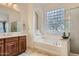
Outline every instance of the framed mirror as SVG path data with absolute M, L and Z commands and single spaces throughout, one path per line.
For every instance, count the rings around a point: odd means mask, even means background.
M 20 16 L 20 12 L 18 12 L 14 10 L 10 10 L 9 8 L 1 7 L 0 8 L 0 33 L 4 33 L 13 32 L 21 32 L 22 31 L 21 27 L 22 29 L 22 22 Z

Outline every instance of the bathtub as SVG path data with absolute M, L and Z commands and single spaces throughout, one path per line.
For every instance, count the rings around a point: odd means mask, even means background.
M 48 52 L 46 53 L 54 56 L 63 56 L 61 55 L 65 56 L 69 55 L 69 40 L 57 39 L 59 38 L 55 39 L 57 38 L 53 39 L 48 38 L 50 39 L 47 38 L 47 39 L 43 37 L 38 35 L 39 36 L 34 37 L 33 42 L 33 48 L 35 48 L 43 52 Z
M 34 40 L 33 43 L 34 43 L 33 47 L 39 49 L 40 51 L 44 51 L 48 53 L 47 54 L 53 55 L 57 56 L 55 55 L 60 55 L 61 51 L 61 43 L 60 45 L 61 41 L 59 41 L 59 42 L 55 40 L 53 41 L 46 41 L 43 39 L 39 39 L 41 40 Z
M 33 36 L 32 35 L 33 43 L 33 48 L 37 49 L 41 52 L 45 52 L 46 54 L 54 56 L 68 56 L 70 52 L 70 46 L 69 39 L 65 40 L 66 39 L 61 39 L 63 38 L 59 35 L 54 35 L 47 33 L 43 34 L 39 33 L 34 33 L 32 34 Z M 47 52 L 48 53 L 46 53 L 46 52 Z
M 37 39 L 35 40 L 34 38 L 34 42 L 43 43 L 43 44 L 47 44 L 52 46 L 61 47 L 61 40 L 56 40 L 58 39 L 52 40 L 48 40 L 50 39 L 46 40 L 41 38 L 42 39 Z

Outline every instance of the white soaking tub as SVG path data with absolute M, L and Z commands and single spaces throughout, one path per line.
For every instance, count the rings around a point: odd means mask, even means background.
M 55 37 L 53 37 L 53 39 L 48 38 L 50 39 L 42 37 L 41 35 L 36 35 L 38 36 L 34 36 L 33 39 L 33 47 L 38 49 L 43 52 L 46 52 L 51 55 L 57 55 L 57 56 L 61 55 L 65 56 L 69 55 L 69 40 L 68 39 L 66 40 Z

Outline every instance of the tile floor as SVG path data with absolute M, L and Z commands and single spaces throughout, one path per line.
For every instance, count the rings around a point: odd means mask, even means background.
M 31 49 L 28 50 L 25 52 L 19 55 L 20 56 L 49 56 L 43 53 L 41 53 L 35 50 L 29 50 Z M 79 56 L 79 54 L 71 53 L 70 52 L 70 56 Z
M 45 55 L 38 53 L 28 53 L 26 52 L 19 55 L 20 56 L 45 56 Z
M 71 53 L 70 52 L 70 56 L 79 56 L 79 54 Z
M 33 53 L 29 53 L 25 52 L 19 55 L 20 56 L 48 56 L 40 53 L 35 52 Z M 71 53 L 70 56 L 79 56 L 79 54 L 77 54 Z
M 19 55 L 20 56 L 47 56 L 45 55 L 46 54 L 40 53 L 36 51 L 27 50 L 27 51 Z

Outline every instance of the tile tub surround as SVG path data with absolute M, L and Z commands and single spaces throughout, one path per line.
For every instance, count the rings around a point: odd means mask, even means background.
M 42 50 L 49 53 L 49 54 L 51 54 L 51 55 L 58 55 L 58 56 L 61 55 L 61 56 L 68 56 L 70 52 L 70 47 L 69 48 L 70 44 L 69 44 L 69 39 L 66 40 L 65 39 L 58 40 L 56 41 L 56 44 L 50 43 L 51 42 L 51 40 L 49 40 L 50 42 L 46 41 L 44 39 L 42 40 L 42 39 L 40 39 L 41 41 L 39 41 L 38 40 L 33 42 L 33 48 L 35 48 L 39 50 L 40 49 L 41 52 Z M 60 42 L 62 42 L 60 43 Z M 52 41 L 53 41 L 53 40 Z
M 32 40 L 33 38 L 33 46 L 31 47 L 38 49 L 39 51 L 39 48 L 41 52 L 42 50 L 47 52 L 51 54 L 52 55 L 56 55 L 60 56 L 58 55 L 63 56 L 68 56 L 70 52 L 70 40 L 68 39 L 61 39 L 63 38 L 59 35 L 55 35 L 47 34 L 43 34 L 45 35 L 40 36 L 42 35 L 33 35 Z

